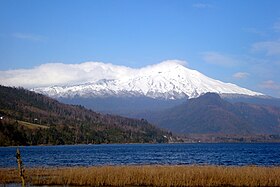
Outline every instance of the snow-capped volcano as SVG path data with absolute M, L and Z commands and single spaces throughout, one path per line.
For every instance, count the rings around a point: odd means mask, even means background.
M 212 92 L 220 94 L 239 94 L 253 96 L 264 95 L 238 86 L 234 84 L 221 82 L 221 81 L 210 78 L 195 70 L 189 69 L 182 65 L 182 61 L 165 61 L 159 64 L 148 66 L 143 68 L 135 69 L 116 65 L 92 62 L 87 64 L 88 71 L 92 73 L 89 80 L 85 83 L 73 85 L 35 88 L 32 90 L 55 98 L 62 97 L 82 97 L 86 98 L 93 97 L 125 97 L 140 96 L 162 99 L 178 99 L 186 97 L 189 98 L 194 98 L 208 92 Z

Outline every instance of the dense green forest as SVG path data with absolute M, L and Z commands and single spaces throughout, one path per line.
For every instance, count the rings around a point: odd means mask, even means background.
M 103 115 L 87 109 L 81 106 L 63 104 L 53 99 L 27 90 L 22 88 L 15 88 L 0 86 L 0 146 L 21 145 L 42 145 L 74 144 L 91 143 L 95 144 L 104 143 L 162 143 L 167 142 L 172 139 L 172 134 L 157 128 L 150 124 L 145 120 L 131 119 L 123 117 L 111 115 Z

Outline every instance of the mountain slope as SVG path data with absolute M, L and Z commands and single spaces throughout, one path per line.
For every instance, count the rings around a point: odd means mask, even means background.
M 0 86 L 0 113 L 1 117 L 0 124 L 0 145 L 24 145 L 31 144 L 35 145 L 40 144 L 63 144 L 86 143 L 117 143 L 166 142 L 171 135 L 156 128 L 144 120 L 138 120 L 110 115 L 104 115 L 88 110 L 81 106 L 76 106 L 64 104 L 45 96 L 23 89 Z
M 178 105 L 185 101 L 187 99 L 167 100 L 155 99 L 147 97 L 121 97 L 91 98 L 87 98 L 76 97 L 72 98 L 57 98 L 57 100 L 63 103 L 70 104 L 81 105 L 85 107 L 102 113 L 106 113 L 115 114 L 128 117 L 133 117 L 134 114 L 142 113 L 143 112 L 148 112 L 159 111 L 161 110 L 170 108 Z
M 233 104 L 221 99 L 219 95 L 212 93 L 208 93 L 197 98 L 191 99 L 185 103 L 167 110 L 160 112 L 141 116 L 158 125 L 159 127 L 167 129 L 173 132 L 185 134 L 189 133 L 208 134 L 280 134 L 280 108 L 268 106 L 242 103 L 237 103 Z
M 249 103 L 253 104 L 264 105 L 280 107 L 280 100 L 279 98 L 275 98 L 267 96 L 261 97 L 243 96 L 240 97 L 236 96 L 232 96 L 232 97 L 228 95 L 223 96 L 222 94 L 222 98 L 232 103 L 239 103 L 237 102 Z
M 239 87 L 236 85 L 215 80 L 204 75 L 197 71 L 189 69 L 183 66 L 180 61 L 166 61 L 158 64 L 138 69 L 134 69 L 121 66 L 116 66 L 111 64 L 93 63 L 88 64 L 88 68 L 96 74 L 89 78 L 88 83 L 73 85 L 56 86 L 41 88 L 34 88 L 33 91 L 57 98 L 61 97 L 64 98 L 71 98 L 80 97 L 84 98 L 101 97 L 146 97 L 160 99 L 196 98 L 205 93 L 210 92 L 221 94 L 234 94 L 256 96 L 262 96 L 263 94 Z

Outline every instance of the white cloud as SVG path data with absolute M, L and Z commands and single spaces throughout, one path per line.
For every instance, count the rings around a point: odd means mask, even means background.
M 149 66 L 138 69 L 134 69 L 127 67 L 123 66 L 119 66 L 107 63 L 107 64 L 99 62 L 87 62 L 79 64 L 48 63 L 35 67 L 31 69 L 20 69 L 14 70 L 0 71 L 0 84 L 7 86 L 21 86 L 27 88 L 32 88 L 49 86 L 60 85 L 60 86 L 67 85 L 71 85 L 80 84 L 97 81 L 101 79 L 116 79 L 122 77 L 122 78 L 126 77 L 129 78 L 130 76 L 140 72 L 139 70 L 144 71 L 148 68 L 153 66 L 157 66 L 160 68 L 167 64 L 177 64 L 184 65 L 188 64 L 184 61 L 176 60 L 167 60 L 169 61 L 164 61 L 159 64 Z
M 216 52 L 206 52 L 202 53 L 202 59 L 206 62 L 212 64 L 223 66 L 233 66 L 239 63 L 238 60 L 235 59 L 229 56 Z
M 201 8 L 199 9 L 206 8 L 212 8 L 213 6 L 213 5 L 206 3 L 196 3 L 192 5 L 194 8 Z
M 268 34 L 264 31 L 262 31 L 255 28 L 244 28 L 243 30 L 248 33 L 249 33 L 261 36 L 265 36 Z
M 273 90 L 280 90 L 280 84 L 272 80 L 266 80 L 268 81 L 263 81 L 260 85 L 261 89 L 262 88 Z
M 263 52 L 268 56 L 280 55 L 280 41 L 266 41 L 262 42 L 258 42 L 253 44 L 252 47 L 252 51 L 255 52 Z
M 105 64 L 97 62 L 84 62 L 86 63 L 76 64 L 50 63 L 41 65 L 30 69 L 20 69 L 16 70 L 0 71 L 0 84 L 11 86 L 21 86 L 29 88 L 32 88 L 40 86 L 61 85 L 76 84 L 88 82 L 98 80 L 106 75 L 108 79 L 114 78 L 117 76 L 126 76 L 119 73 L 121 72 L 126 73 L 129 68 L 121 66 L 117 66 L 113 69 L 111 64 Z
M 278 19 L 278 21 L 274 23 L 273 28 L 276 32 L 280 32 L 280 19 Z
M 175 64 L 179 64 L 187 67 L 188 66 L 188 62 L 183 60 L 166 60 L 164 61 L 163 61 L 159 64 L 169 64 L 167 63 Z
M 40 35 L 36 35 L 27 33 L 13 33 L 12 35 L 13 37 L 18 39 L 32 41 L 37 42 L 41 42 L 46 40 L 46 38 Z
M 246 72 L 238 72 L 234 74 L 233 77 L 237 79 L 243 79 L 247 78 L 250 74 Z

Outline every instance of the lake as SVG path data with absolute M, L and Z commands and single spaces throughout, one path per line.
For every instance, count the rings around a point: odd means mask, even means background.
M 235 166 L 251 165 L 270 166 L 280 166 L 280 143 L 252 144 L 224 143 L 212 144 L 207 144 L 113 144 L 91 145 L 74 145 L 52 146 L 25 146 L 20 148 L 22 159 L 25 167 L 37 167 L 78 166 L 91 166 L 114 165 L 193 165 L 212 165 Z M 15 155 L 16 151 L 16 147 L 0 147 L 0 168 L 17 167 Z

